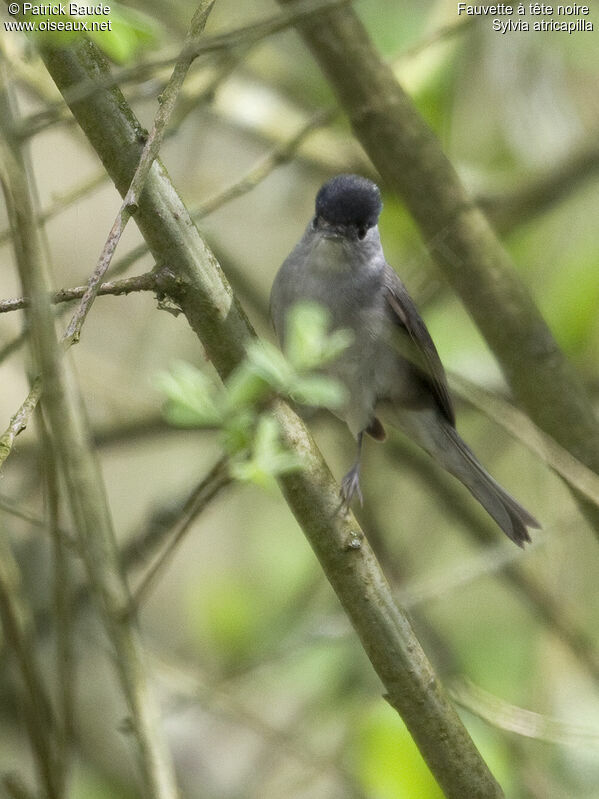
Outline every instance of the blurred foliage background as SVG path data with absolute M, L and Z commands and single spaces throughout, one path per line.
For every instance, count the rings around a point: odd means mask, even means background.
M 140 606 L 140 618 L 183 794 L 217 799 L 287 797 L 433 799 L 442 796 L 400 720 L 381 698 L 381 687 L 282 497 L 251 486 L 231 486 L 221 493 L 196 520 Z M 363 473 L 364 507 L 356 509 L 400 600 L 409 610 L 427 653 L 463 708 L 463 720 L 509 797 L 517 799 L 598 799 L 599 793 L 598 543 L 562 482 L 499 423 L 457 398 L 459 430 L 488 468 L 544 524 L 525 553 L 506 540 L 465 491 L 398 435 L 384 447 L 368 442 Z M 359 0 L 354 4 L 381 52 L 387 56 L 474 196 L 484 204 L 553 331 L 596 397 L 599 390 L 598 96 L 599 55 L 595 33 L 494 33 L 490 19 L 457 17 L 455 2 Z M 295 31 L 286 29 L 259 41 L 196 60 L 160 155 L 188 208 L 200 210 L 199 224 L 261 336 L 273 338 L 266 311 L 271 280 L 311 216 L 316 189 L 334 173 L 354 170 L 378 179 L 339 113 L 333 96 Z M 181 504 L 220 455 L 215 434 L 171 429 L 163 420 L 156 376 L 178 358 L 210 368 L 184 318 L 158 312 L 151 293 L 98 298 L 72 355 L 95 434 L 119 540 L 124 546 L 172 523 L 181 515 Z M 16 86 L 57 289 L 86 283 L 121 202 L 96 156 L 66 112 L 29 39 L 2 30 L 0 47 Z M 83 598 L 77 620 L 76 733 L 68 795 L 74 799 L 138 796 L 124 716 L 125 710 L 100 625 Z M 1 475 L 0 514 L 21 570 L 20 592 L 27 600 L 40 661 L 50 688 L 55 684 L 51 547 L 42 523 L 45 505 L 36 423 L 21 436 Z M 439 278 L 407 213 L 382 184 L 385 205 L 380 228 L 387 256 L 420 305 L 446 367 L 496 392 L 506 391 L 500 373 L 470 318 Z M 195 6 L 188 1 L 110 4 L 114 33 L 96 35 L 141 122 L 151 127 L 158 96 L 171 71 L 164 60 L 178 53 Z M 33 780 L 28 743 L 20 716 L 21 679 L 3 643 L 0 686 L 0 769 Z M 0 425 L 3 429 L 28 392 L 27 346 L 12 345 L 24 329 L 22 312 L 0 314 Z M 217 0 L 205 35 L 222 33 L 278 12 L 269 0 Z M 320 413 L 310 421 L 318 442 L 338 478 L 352 460 L 354 443 L 344 426 Z M 138 274 L 153 267 L 148 255 L 118 263 L 143 242 L 132 224 L 128 226 L 109 275 Z M 0 209 L 1 298 L 20 294 L 4 209 Z M 139 550 L 131 568 L 131 585 L 138 586 L 152 559 Z

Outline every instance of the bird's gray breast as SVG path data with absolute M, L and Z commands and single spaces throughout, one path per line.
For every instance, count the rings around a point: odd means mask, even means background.
M 351 345 L 326 369 L 327 373 L 336 378 L 346 386 L 348 398 L 345 407 L 337 413 L 345 420 L 354 435 L 366 428 L 372 419 L 375 403 L 377 359 L 380 355 L 380 346 L 386 321 L 381 273 L 375 264 L 366 265 L 353 261 L 342 241 L 322 239 L 318 245 L 309 249 L 302 246 L 302 241 L 284 263 L 275 280 L 271 297 L 271 308 L 274 325 L 280 340 L 284 341 L 286 313 L 296 302 L 307 300 L 317 302 L 327 309 L 330 316 L 331 330 L 348 327 L 355 337 Z

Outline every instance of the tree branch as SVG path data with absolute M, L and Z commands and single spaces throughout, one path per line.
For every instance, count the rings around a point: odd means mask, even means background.
M 20 407 L 11 418 L 7 429 L 0 438 L 0 469 L 11 452 L 16 438 L 21 433 L 25 430 L 40 398 L 42 390 L 42 380 L 38 377 L 34 381 L 26 398 Z
M 537 425 L 591 469 L 599 473 L 599 424 L 578 374 L 563 355 L 528 292 L 515 273 L 511 263 L 482 213 L 468 196 L 435 137 L 372 44 L 363 25 L 350 7 L 323 14 L 317 25 L 308 22 L 300 24 L 299 29 L 337 95 L 358 138 L 386 183 L 401 195 L 420 228 L 433 258 L 469 311 L 496 356 L 515 395 Z M 599 533 L 599 518 L 592 506 L 581 500 L 581 505 Z M 278 0 L 286 6 L 290 0 Z
M 457 703 L 469 711 L 493 725 L 509 732 L 547 742 L 563 745 L 598 748 L 599 742 L 599 727 L 576 725 L 510 704 L 477 686 L 469 680 L 462 679 L 453 682 L 451 693 Z
M 31 614 L 23 608 L 18 589 L 19 579 L 19 570 L 4 535 L 0 540 L 0 619 L 2 623 L 3 636 L 15 656 L 24 685 L 23 715 L 44 795 L 49 799 L 60 799 L 63 793 L 62 786 L 62 778 L 55 743 L 55 721 L 50 702 L 37 660 L 34 656 L 35 648 L 32 644 L 31 638 L 24 626 L 24 619 Z
M 169 538 L 166 546 L 160 556 L 144 576 L 133 594 L 134 606 L 139 607 L 146 598 L 157 578 L 171 559 L 178 546 L 196 518 L 223 489 L 232 483 L 232 479 L 229 473 L 227 456 L 222 456 L 194 490 L 181 508 L 180 517 L 172 528 L 162 529 L 162 537 L 169 532 Z M 123 552 L 122 562 L 125 568 L 131 566 L 131 554 L 147 548 L 147 541 L 134 542 L 134 547 L 126 547 Z M 154 547 L 157 543 L 154 535 L 152 543 Z
M 301 420 L 280 402 L 275 409 L 286 441 L 304 457 L 305 470 L 281 480 L 284 493 L 362 641 L 372 663 L 385 686 L 390 702 L 400 712 L 430 767 L 450 799 L 486 799 L 503 796 L 438 681 L 404 614 L 394 605 L 388 585 L 371 550 L 352 516 L 339 515 L 338 488 Z M 135 218 L 158 264 L 170 264 L 158 272 L 159 288 L 180 307 L 222 377 L 227 376 L 244 355 L 244 342 L 253 332 L 210 250 L 205 245 L 158 160 L 153 163 Z M 100 88 L 86 99 L 71 103 L 70 107 L 122 194 L 126 192 L 139 157 L 139 125 L 119 91 Z M 42 56 L 62 94 L 85 79 L 100 82 L 108 75 L 104 59 L 92 44 L 86 41 L 66 50 L 46 49 Z
M 550 467 L 581 495 L 594 505 L 599 506 L 599 475 L 572 456 L 569 451 L 561 446 L 551 437 L 538 428 L 523 412 L 506 400 L 461 375 L 450 373 L 449 380 L 451 390 L 466 402 L 477 408 L 507 431 Z
M 294 9 L 273 15 L 263 20 L 210 37 L 204 37 L 200 40 L 188 42 L 184 50 L 173 56 L 150 62 L 146 62 L 122 69 L 114 74 L 108 72 L 101 79 L 91 82 L 83 79 L 77 84 L 71 85 L 65 100 L 69 106 L 85 100 L 100 88 L 110 89 L 132 81 L 142 81 L 157 70 L 174 66 L 181 58 L 193 60 L 200 56 L 231 51 L 235 48 L 250 46 L 275 33 L 288 29 L 300 21 L 317 16 L 333 7 L 348 4 L 352 0 L 299 0 Z M 19 127 L 19 135 L 24 138 L 34 135 L 48 125 L 48 119 L 55 121 L 57 116 L 62 110 L 62 105 L 51 106 L 45 110 L 24 119 Z
M 520 561 L 505 562 L 500 575 L 523 597 L 543 622 L 550 633 L 559 637 L 567 646 L 595 681 L 599 683 L 599 657 L 594 636 L 581 621 L 577 612 L 533 573 L 524 570 Z M 428 488 L 449 518 L 455 518 L 474 542 L 487 548 L 497 543 L 495 531 L 480 522 L 479 515 L 471 502 L 464 501 L 464 495 L 456 481 L 439 469 L 431 469 L 428 456 L 412 447 L 408 447 L 393 439 L 389 448 L 390 455 L 405 469 L 411 470 Z
M 477 198 L 477 202 L 500 233 L 506 233 L 546 211 L 570 193 L 582 182 L 595 176 L 599 169 L 599 149 L 593 137 L 592 142 L 542 174 L 532 178 L 511 190 L 493 195 L 482 195 Z
M 136 213 L 140 196 L 153 163 L 158 154 L 168 121 L 173 111 L 184 80 L 194 57 L 190 51 L 197 46 L 197 41 L 203 30 L 215 0 L 201 0 L 192 20 L 183 50 L 176 62 L 170 79 L 160 99 L 159 108 L 151 131 L 146 141 L 134 174 L 95 269 L 90 278 L 84 295 L 64 334 L 64 340 L 69 343 L 78 341 L 83 323 L 98 292 L 99 285 L 111 262 L 118 243 L 130 217 Z
M 57 341 L 52 311 L 48 298 L 48 285 L 42 243 L 35 221 L 35 212 L 21 152 L 15 139 L 11 104 L 4 86 L 0 84 L 0 124 L 3 135 L 2 141 L 3 187 L 14 233 L 13 242 L 24 294 L 32 300 L 29 310 L 30 336 L 35 363 L 41 375 L 44 394 L 44 409 L 62 472 L 92 591 L 102 613 L 108 636 L 114 648 L 121 682 L 130 713 L 147 795 L 153 799 L 175 799 L 177 794 L 170 756 L 157 719 L 158 713 L 148 687 L 140 641 L 129 608 L 130 596 L 120 568 L 116 543 L 101 476 L 90 446 L 90 439 L 81 409 L 81 403 L 61 347 Z M 0 74 L 4 82 L 4 70 Z
M 79 185 L 56 198 L 51 207 L 39 214 L 37 220 L 39 226 L 42 226 L 59 214 L 63 210 L 101 186 L 106 180 L 106 176 L 104 170 L 100 170 L 94 175 L 84 181 Z M 9 227 L 0 232 L 0 245 L 10 240 L 12 233 Z
M 100 284 L 97 290 L 97 295 L 108 295 L 119 296 L 141 291 L 152 291 L 156 289 L 156 280 L 153 271 L 115 281 L 109 281 Z M 49 301 L 53 304 L 59 304 L 83 298 L 89 286 L 79 286 L 66 289 L 62 289 L 52 294 Z M 25 297 L 0 300 L 0 314 L 19 310 L 29 307 L 31 301 Z

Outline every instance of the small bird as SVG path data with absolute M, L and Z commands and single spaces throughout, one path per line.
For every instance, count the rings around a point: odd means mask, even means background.
M 462 482 L 511 540 L 521 547 L 531 540 L 527 528 L 540 528 L 539 523 L 489 475 L 456 430 L 455 415 L 443 366 L 427 328 L 403 283 L 385 259 L 377 225 L 382 206 L 380 191 L 376 184 L 360 175 L 341 174 L 326 182 L 317 193 L 314 216 L 297 244 L 280 268 L 273 283 L 270 302 L 272 319 L 280 343 L 284 346 L 287 313 L 299 301 L 313 301 L 325 307 L 329 314 L 332 328 L 349 328 L 353 333 L 353 341 L 327 369 L 327 373 L 341 382 L 347 390 L 347 403 L 335 413 L 345 421 L 358 443 L 357 459 L 342 481 L 341 490 L 344 503 L 348 507 L 355 494 L 362 501 L 360 486 L 360 456 L 364 433 L 382 442 L 386 436 L 383 422 L 398 427 L 448 471 Z

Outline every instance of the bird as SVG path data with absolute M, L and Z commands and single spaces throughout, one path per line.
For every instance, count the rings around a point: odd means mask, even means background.
M 270 310 L 275 332 L 284 350 L 288 312 L 299 302 L 315 302 L 327 309 L 332 329 L 347 328 L 353 333 L 353 341 L 326 369 L 327 374 L 337 379 L 346 389 L 347 401 L 334 412 L 346 423 L 357 442 L 357 458 L 341 482 L 342 503 L 348 508 L 355 496 L 362 502 L 360 483 L 361 454 L 364 434 L 383 442 L 386 437 L 385 425 L 395 426 L 427 452 L 432 458 L 464 485 L 510 539 L 520 547 L 531 540 L 527 528 L 540 528 L 539 522 L 490 475 L 458 433 L 455 414 L 443 365 L 428 329 L 401 279 L 385 259 L 377 223 L 383 207 L 380 190 L 374 182 L 360 175 L 340 174 L 325 182 L 316 195 L 315 212 L 303 234 L 276 274 L 271 290 Z

